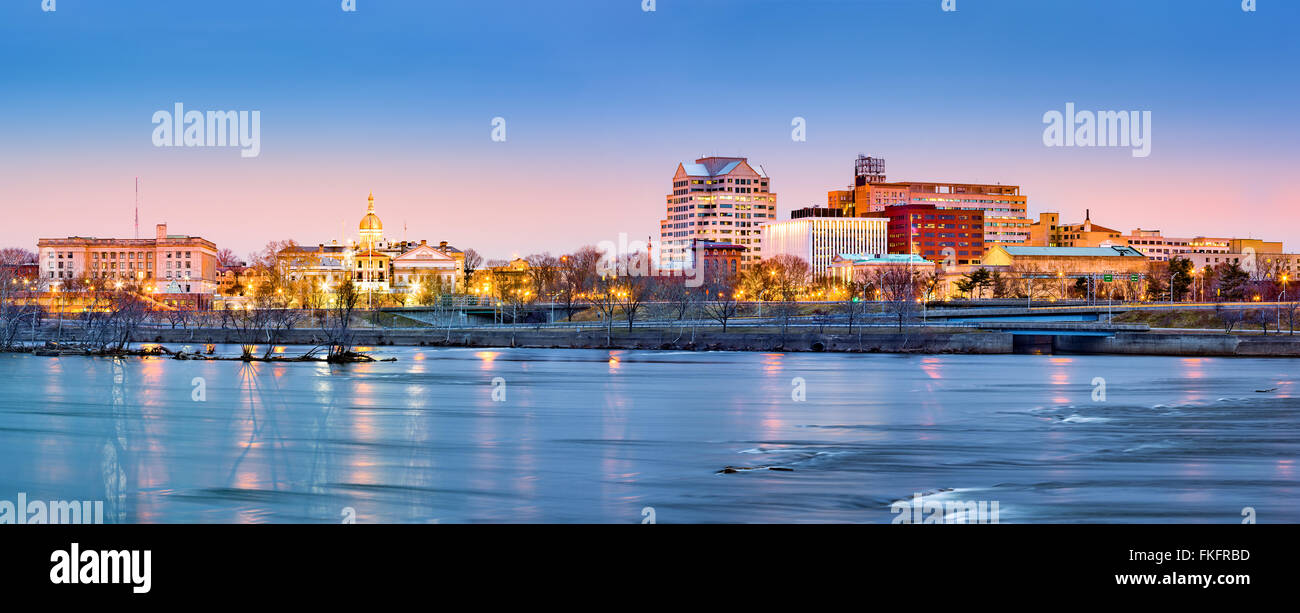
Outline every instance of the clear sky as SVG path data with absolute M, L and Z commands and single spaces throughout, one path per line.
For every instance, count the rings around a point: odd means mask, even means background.
M 705 154 L 744 155 L 768 170 L 784 219 L 792 208 L 825 202 L 825 191 L 847 185 L 856 153 L 884 156 L 890 179 L 999 182 L 1022 185 L 1031 211 L 1060 210 L 1064 222 L 1080 221 L 1089 207 L 1094 221 L 1119 229 L 1157 228 L 1169 235 L 1251 236 L 1286 241 L 1289 252 L 1300 250 L 1300 198 L 1287 185 L 1299 162 L 1300 1 L 1258 0 L 1256 13 L 1243 12 L 1240 0 L 956 0 L 956 12 L 943 12 L 940 0 L 657 0 L 654 12 L 642 11 L 642 0 L 358 0 L 356 13 L 341 11 L 340 0 L 57 0 L 55 12 L 42 12 L 40 0 L 2 0 L 0 8 L 0 175 L 5 214 L 0 245 L 34 248 L 38 236 L 131 236 L 134 176 L 143 179 L 142 236 L 164 220 L 172 233 L 198 234 L 243 255 L 276 238 L 315 244 L 355 231 L 371 189 L 390 237 L 450 242 L 493 258 L 562 251 L 603 240 L 656 236 L 675 165 Z M 1088 110 L 1150 110 L 1153 130 L 1151 156 L 1137 159 L 1126 149 L 1044 147 L 1042 115 L 1071 103 Z M 260 110 L 261 155 L 245 159 L 233 148 L 160 148 L 152 145 L 153 114 L 180 102 L 192 110 Z M 506 142 L 492 142 L 492 117 L 506 118 Z M 807 141 L 791 140 L 792 118 L 807 119 Z

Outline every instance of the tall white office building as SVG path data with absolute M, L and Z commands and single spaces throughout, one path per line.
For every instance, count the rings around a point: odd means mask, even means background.
M 698 159 L 693 163 L 680 163 L 674 175 L 672 192 L 666 196 L 667 212 L 661 222 L 660 243 L 658 247 L 661 267 L 671 269 L 684 268 L 690 260 L 687 252 L 694 241 L 735 244 L 747 248 L 740 261 L 742 270 L 762 258 L 759 229 L 763 224 L 776 219 L 776 194 L 770 191 L 770 179 L 761 166 L 750 164 L 746 158 L 708 157 Z

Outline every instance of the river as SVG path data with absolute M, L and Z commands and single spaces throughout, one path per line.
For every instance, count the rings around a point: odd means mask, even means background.
M 1244 511 L 1262 522 L 1300 522 L 1296 461 L 1300 448 L 1297 360 L 1110 356 L 807 354 L 704 352 L 379 347 L 373 354 L 398 361 L 346 365 L 0 355 L 0 500 L 104 500 L 108 522 L 755 522 L 892 522 L 903 515 L 893 503 L 924 493 L 927 500 L 996 502 L 999 522 L 1242 522 Z

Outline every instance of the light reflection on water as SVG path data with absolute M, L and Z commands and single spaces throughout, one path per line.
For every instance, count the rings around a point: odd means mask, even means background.
M 1300 427 L 1291 360 L 1093 356 L 926 356 L 573 350 L 378 348 L 399 361 L 357 364 L 221 362 L 0 355 L 0 499 L 103 499 L 111 522 L 337 522 L 344 507 L 356 508 L 358 522 L 639 522 L 641 507 L 653 506 L 658 521 L 889 522 L 891 501 L 950 487 L 969 500 L 999 500 L 1003 522 L 1238 522 L 1242 506 L 1255 507 L 1260 521 L 1300 521 L 1295 468 Z M 794 401 L 790 385 L 796 376 L 806 383 L 806 401 Z M 506 380 L 506 402 L 493 401 L 492 378 Z M 1094 378 L 1106 379 L 1106 402 L 1092 401 Z M 195 380 L 204 380 L 206 402 L 194 401 Z M 725 465 L 759 469 L 718 475 Z

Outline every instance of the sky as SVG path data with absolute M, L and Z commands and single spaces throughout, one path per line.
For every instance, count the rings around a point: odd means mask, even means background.
M 0 181 L 5 223 L 0 225 L 0 245 L 33 248 L 40 237 L 132 237 L 135 177 L 141 178 L 140 235 L 165 222 L 173 234 L 199 235 L 243 255 L 283 238 L 311 244 L 354 235 L 371 190 L 389 238 L 449 242 L 493 259 L 571 251 L 580 245 L 657 236 L 676 165 L 704 155 L 746 156 L 769 173 L 781 213 L 826 201 L 826 191 L 848 185 L 857 153 L 885 157 L 889 179 L 1017 184 L 1028 197 L 1030 215 L 1059 210 L 1065 223 L 1091 219 L 1116 230 L 1159 229 L 1169 236 L 1228 236 L 1285 240 L 1288 251 L 1300 251 L 1300 197 L 1285 185 L 1300 161 L 1300 124 L 1294 106 L 1300 92 L 1300 1 L 1258 0 L 1254 12 L 1243 11 L 1241 0 L 956 0 L 953 12 L 940 0 L 361 0 L 347 12 L 339 0 L 55 0 L 54 11 L 42 11 L 42 0 L 0 0 Z M 1135 158 L 1128 148 L 1046 147 L 1043 116 L 1072 102 L 1080 110 L 1151 111 L 1151 155 Z M 244 158 L 237 147 L 155 147 L 153 116 L 178 104 L 197 111 L 260 111 L 260 154 Z M 806 140 L 791 138 L 795 117 L 806 121 Z M 492 139 L 496 117 L 505 119 L 505 141 Z

